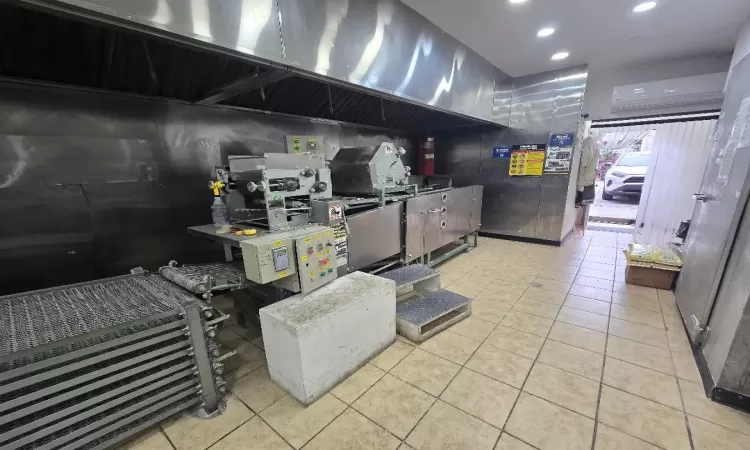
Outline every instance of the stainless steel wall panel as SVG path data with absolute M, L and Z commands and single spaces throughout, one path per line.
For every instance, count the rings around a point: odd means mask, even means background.
M 510 125 L 510 117 L 514 79 L 508 75 L 498 71 L 495 77 L 495 82 L 493 100 L 492 121 L 501 125 L 508 126 Z
M 348 253 L 350 271 L 357 270 L 377 262 L 400 254 L 403 237 L 402 219 L 404 207 L 403 202 L 397 202 L 382 208 L 346 217 L 349 230 Z
M 5 293 L 119 275 L 138 265 L 153 270 L 173 258 L 181 262 L 206 262 L 224 257 L 217 245 L 187 235 L 186 227 L 210 222 L 211 197 L 206 185 L 217 165 L 225 164 L 227 156 L 285 152 L 285 135 L 322 135 L 328 142 L 351 143 L 389 138 L 410 145 L 409 139 L 394 132 L 278 115 L 188 105 L 58 89 L 33 87 L 0 83 L 0 211 L 7 219 L 0 222 L 0 266 L 0 292 Z
M 439 109 L 489 121 L 493 120 L 496 78 L 506 81 L 509 77 L 484 59 L 398 0 L 228 0 L 217 2 L 198 0 L 187 2 L 163 0 L 143 0 L 135 2 L 113 2 L 109 0 L 36 0 L 28 3 L 47 5 L 98 19 L 112 20 L 119 24 L 184 42 L 230 52 L 239 56 L 291 67 L 303 74 L 376 91 Z M 499 123 L 508 124 L 502 117 Z
M 481 219 L 483 199 L 483 194 L 484 188 L 480 185 L 475 185 L 472 189 L 472 202 L 470 210 L 470 220 L 469 224 L 471 232 L 475 232 L 479 230 L 481 225 Z
M 548 144 L 550 133 L 563 132 L 579 133 L 580 115 L 587 76 L 587 68 L 583 66 L 505 80 L 495 86 L 495 122 L 508 113 L 510 127 L 499 131 L 465 131 L 437 135 L 436 167 L 454 179 L 456 185 L 480 184 L 484 186 L 481 226 L 481 231 L 520 237 L 559 241 L 563 233 L 563 221 L 566 210 L 574 206 L 569 200 L 570 175 L 544 175 L 540 177 L 509 177 L 509 159 L 493 159 L 492 147 L 522 144 Z

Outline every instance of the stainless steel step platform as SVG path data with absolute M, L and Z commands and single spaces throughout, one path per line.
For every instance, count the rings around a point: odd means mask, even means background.
M 420 343 L 438 333 L 469 316 L 471 312 L 470 299 L 447 290 L 439 290 L 422 295 L 420 294 L 397 304 L 396 319 L 397 332 L 403 336 L 414 342 Z
M 416 295 L 425 293 L 438 291 L 440 287 L 439 272 L 432 268 L 418 264 L 414 264 L 392 270 L 378 275 L 384 278 L 390 279 L 396 282 L 396 289 L 397 301 L 401 302 Z

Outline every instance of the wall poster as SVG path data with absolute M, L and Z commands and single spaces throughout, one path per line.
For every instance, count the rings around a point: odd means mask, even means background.
M 546 144 L 527 144 L 525 145 L 513 145 L 512 150 L 509 168 L 509 176 L 542 176 L 544 169 L 544 164 L 546 149 Z
M 570 172 L 570 167 L 572 159 L 574 142 L 574 133 L 551 133 L 544 168 L 544 173 L 559 174 L 565 174 Z

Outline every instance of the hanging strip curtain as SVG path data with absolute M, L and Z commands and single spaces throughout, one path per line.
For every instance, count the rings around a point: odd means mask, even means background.
M 652 125 L 629 125 L 625 126 L 600 128 L 594 130 L 598 133 L 598 140 L 600 152 L 604 153 L 608 151 L 625 150 L 630 148 L 636 143 L 642 140 L 654 126 Z

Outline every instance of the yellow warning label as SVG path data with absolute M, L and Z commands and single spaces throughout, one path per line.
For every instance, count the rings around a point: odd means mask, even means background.
M 331 254 L 331 249 L 329 248 L 327 249 L 326 250 L 326 254 Z
M 278 276 L 279 278 L 286 277 L 288 274 L 289 273 L 285 270 L 284 270 L 280 272 L 279 271 Z
M 274 242 L 274 247 L 278 247 L 283 246 L 283 242 L 280 240 Z
M 329 237 L 330 235 L 330 231 L 329 233 L 328 231 L 324 233 L 324 236 Z
M 324 253 L 322 252 L 320 252 L 316 255 L 320 258 L 322 258 L 324 255 Z
M 321 236 L 320 234 L 316 234 L 315 237 L 315 238 L 319 240 L 320 238 L 321 240 Z
M 310 237 L 305 237 L 304 240 L 306 243 L 310 243 L 312 242 L 312 238 Z
M 301 261 L 303 262 L 308 260 L 308 255 L 302 255 L 300 258 Z

